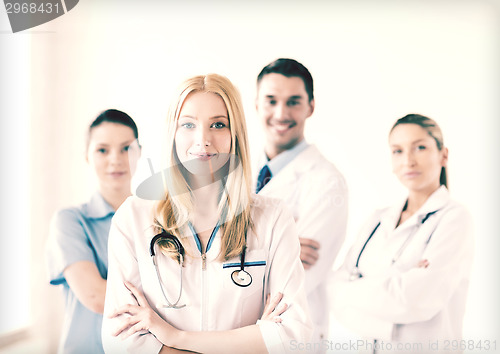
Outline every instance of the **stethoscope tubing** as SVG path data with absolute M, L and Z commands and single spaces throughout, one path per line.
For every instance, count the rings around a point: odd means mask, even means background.
M 178 238 L 164 230 L 159 234 L 154 236 L 150 243 L 150 253 L 162 294 L 166 302 L 166 308 L 170 308 L 179 309 L 184 307 L 187 305 L 178 305 L 179 302 L 182 296 L 183 284 L 183 268 L 185 252 L 184 248 L 178 239 Z M 161 278 L 156 259 L 155 246 L 157 242 L 162 239 L 168 239 L 172 241 L 178 253 L 180 258 L 179 262 L 180 266 L 180 283 L 179 294 L 176 301 L 172 303 L 169 301 L 162 283 Z M 245 268 L 246 246 L 244 246 L 240 259 L 240 269 L 236 270 L 231 273 L 231 278 L 234 284 L 240 287 L 248 287 L 252 282 L 252 275 L 246 271 Z
M 375 233 L 381 224 L 381 222 L 378 222 L 378 223 L 373 230 L 365 242 L 357 258 L 356 262 L 355 267 L 358 268 L 360 258 L 363 253 L 364 250 L 368 243 Z
M 187 305 L 178 305 L 179 302 L 182 296 L 183 284 L 183 274 L 184 252 L 185 252 L 183 247 L 179 240 L 174 236 L 168 233 L 164 230 L 161 231 L 163 232 L 153 237 L 150 244 L 150 254 L 152 258 L 155 270 L 160 287 L 161 291 L 166 302 L 166 306 L 162 307 L 178 309 L 185 307 Z M 170 239 L 174 244 L 179 254 L 180 276 L 180 284 L 179 293 L 177 299 L 173 304 L 169 301 L 162 284 L 161 278 L 156 260 L 156 255 L 154 249 L 156 242 L 163 238 Z
M 361 257 L 368 243 L 374 235 L 377 230 L 382 223 L 379 221 L 363 245 L 359 253 L 353 270 L 351 273 L 350 280 L 353 280 L 357 278 L 361 278 L 363 276 L 359 270 L 359 262 Z M 390 264 L 394 264 L 399 258 L 410 241 L 412 239 L 418 228 L 426 222 L 430 216 L 438 212 L 440 209 L 427 213 L 417 226 L 417 227 L 407 238 L 403 244 L 392 259 Z M 428 243 L 433 235 L 435 228 L 431 233 L 426 243 Z

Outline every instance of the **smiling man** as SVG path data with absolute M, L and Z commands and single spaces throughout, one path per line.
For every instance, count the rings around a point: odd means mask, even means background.
M 347 189 L 344 178 L 334 165 L 324 157 L 314 145 L 308 144 L 304 137 L 305 122 L 314 113 L 313 79 L 306 67 L 292 59 L 277 59 L 262 69 L 257 79 L 257 91 L 256 108 L 265 132 L 265 151 L 260 162 L 255 185 L 255 192 L 283 199 L 292 211 L 298 228 L 301 247 L 301 260 L 306 271 L 306 285 L 311 316 L 315 325 L 314 343 L 318 343 L 327 338 L 329 314 L 328 301 L 325 282 L 337 254 L 345 238 L 347 219 Z

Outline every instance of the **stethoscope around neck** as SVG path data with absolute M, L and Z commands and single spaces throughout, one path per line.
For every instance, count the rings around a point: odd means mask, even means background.
M 348 280 L 352 281 L 363 277 L 363 276 L 359 269 L 359 262 L 362 255 L 368 243 L 371 239 L 381 224 L 380 220 L 363 245 L 357 258 L 355 266 L 350 275 Z M 427 213 L 423 219 L 418 223 L 416 228 L 410 234 L 391 260 L 391 265 L 395 263 L 400 257 L 419 227 L 425 223 L 429 217 L 439 211 L 439 209 L 432 212 Z M 427 243 L 429 242 L 433 232 L 432 232 L 428 238 Z
M 183 284 L 182 286 L 183 278 L 183 269 L 185 254 L 184 248 L 178 238 L 162 229 L 161 233 L 153 237 L 150 243 L 150 255 L 152 259 L 163 296 L 167 304 L 161 307 L 179 309 L 184 307 L 187 305 L 178 305 L 182 295 Z M 170 240 L 174 246 L 179 255 L 180 283 L 179 293 L 175 302 L 170 302 L 163 287 L 156 259 L 155 248 L 156 243 L 161 240 Z M 252 282 L 252 275 L 245 270 L 245 263 L 246 247 L 245 245 L 240 257 L 240 269 L 236 270 L 231 273 L 231 278 L 234 284 L 240 287 L 248 287 Z
M 185 252 L 184 248 L 180 242 L 177 237 L 168 233 L 163 229 L 162 232 L 152 238 L 150 245 L 150 253 L 155 269 L 158 281 L 160 285 L 161 291 L 166 302 L 166 304 L 161 307 L 179 309 L 184 307 L 187 305 L 178 305 L 182 295 L 183 269 Z M 155 250 L 154 251 L 155 244 L 160 240 L 170 240 L 173 244 L 179 255 L 180 281 L 179 295 L 174 303 L 170 303 L 163 287 L 157 264 Z

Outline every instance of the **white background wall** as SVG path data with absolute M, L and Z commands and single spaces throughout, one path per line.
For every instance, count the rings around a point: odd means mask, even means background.
M 21 33 L 12 34 L 5 13 L 0 9 L 2 167 L 2 191 L 15 187 L 29 192 L 25 196 L 2 202 L 2 254 L 13 254 L 19 241 L 24 249 L 18 257 L 4 258 L 0 272 L 4 300 L 12 285 L 10 259 L 26 257 L 25 276 L 19 269 L 20 279 L 27 279 L 32 298 L 29 306 L 37 352 L 52 352 L 57 345 L 62 308 L 59 290 L 47 285 L 43 253 L 51 215 L 60 207 L 85 201 L 94 187 L 84 159 L 85 132 L 88 125 L 101 110 L 114 107 L 129 113 L 138 122 L 144 157 L 158 158 L 167 106 L 172 89 L 183 79 L 194 74 L 216 72 L 227 76 L 239 87 L 244 101 L 253 157 L 261 150 L 262 138 L 254 107 L 256 77 L 262 67 L 278 57 L 293 57 L 309 67 L 315 81 L 316 110 L 307 125 L 306 137 L 323 151 L 345 175 L 350 189 L 350 214 L 347 243 L 351 241 L 364 218 L 375 208 L 386 205 L 404 196 L 404 190 L 391 173 L 387 134 L 393 122 L 407 113 L 420 113 L 434 118 L 441 126 L 450 151 L 449 178 L 452 195 L 468 206 L 476 221 L 477 254 L 466 318 L 465 339 L 495 339 L 500 328 L 498 317 L 498 229 L 498 152 L 500 75 L 500 8 L 497 1 L 289 1 L 140 1 L 112 1 L 82 0 L 73 10 L 56 20 Z M 144 161 L 137 174 L 137 183 L 149 173 Z M 19 122 L 20 140 L 10 140 L 15 122 Z M 15 227 L 21 227 L 26 237 L 15 241 Z M 26 171 L 24 180 L 11 171 Z

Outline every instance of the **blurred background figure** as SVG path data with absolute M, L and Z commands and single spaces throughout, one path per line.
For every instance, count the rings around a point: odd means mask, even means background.
M 100 114 L 89 127 L 86 154 L 86 160 L 96 176 L 98 188 L 88 202 L 79 206 L 62 209 L 55 214 L 51 223 L 49 239 L 46 246 L 46 255 L 50 284 L 62 286 L 65 302 L 65 312 L 63 330 L 60 341 L 59 353 L 103 353 L 101 337 L 102 316 L 104 305 L 108 263 L 108 235 L 112 218 L 115 212 L 131 193 L 131 180 L 141 153 L 138 141 L 138 129 L 132 118 L 125 113 L 114 109 L 109 109 Z
M 300 257 L 306 272 L 306 288 L 308 303 L 315 328 L 313 340 L 320 353 L 321 340 L 327 339 L 329 328 L 329 309 L 326 288 L 326 277 L 330 272 L 345 238 L 348 212 L 348 191 L 344 178 L 335 165 L 325 158 L 316 146 L 307 142 L 304 137 L 305 123 L 314 112 L 315 104 L 313 89 L 313 79 L 308 69 L 296 60 L 283 58 L 274 61 L 263 68 L 257 79 L 257 97 L 256 104 L 257 112 L 265 133 L 265 147 L 258 164 L 259 174 L 256 179 L 256 193 L 282 199 L 292 211 L 298 228 L 301 247 Z
M 374 347 L 368 349 L 373 352 L 393 352 L 397 348 L 401 351 L 412 353 L 460 351 L 448 344 L 461 340 L 462 327 L 474 251 L 473 226 L 471 216 L 466 208 L 451 198 L 447 188 L 446 168 L 448 159 L 448 149 L 444 146 L 442 132 L 434 120 L 417 114 L 410 114 L 398 120 L 392 128 L 389 135 L 393 172 L 408 191 L 408 197 L 397 205 L 377 211 L 365 223 L 339 271 L 335 274 L 332 289 L 334 317 L 348 329 L 361 336 L 373 340 Z

